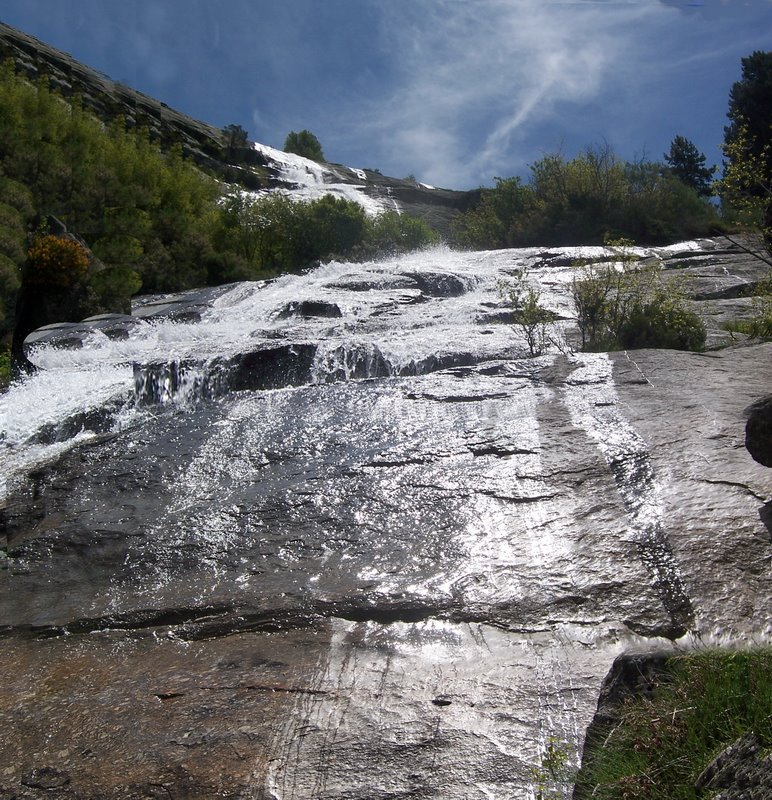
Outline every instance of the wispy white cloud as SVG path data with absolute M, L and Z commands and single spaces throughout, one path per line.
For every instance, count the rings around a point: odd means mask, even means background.
M 399 65 L 397 82 L 387 103 L 381 99 L 364 117 L 362 124 L 381 139 L 381 145 L 391 149 L 391 156 L 407 158 L 424 180 L 441 185 L 467 185 L 490 179 L 502 165 L 515 163 L 527 131 L 557 114 L 570 113 L 572 106 L 593 101 L 612 83 L 624 80 L 627 62 L 641 34 L 641 26 L 675 12 L 656 3 L 614 0 L 580 0 L 576 2 L 549 2 L 545 0 L 424 0 L 420 3 L 382 3 L 383 37 Z

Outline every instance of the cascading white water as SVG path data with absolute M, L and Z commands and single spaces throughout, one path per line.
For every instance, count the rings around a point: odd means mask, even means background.
M 398 203 L 388 198 L 378 199 L 362 190 L 367 181 L 366 176 L 362 170 L 353 170 L 354 174 L 363 181 L 361 186 L 343 181 L 332 166 L 324 165 L 303 157 L 275 149 L 255 142 L 252 146 L 259 152 L 266 156 L 270 164 L 279 169 L 280 178 L 288 187 L 293 199 L 304 201 L 315 201 L 326 195 L 330 195 L 352 201 L 362 206 L 368 216 L 376 216 L 386 211 L 399 211 Z
M 276 341 L 318 343 L 312 381 L 322 382 L 369 375 L 408 374 L 429 370 L 450 352 L 466 351 L 477 361 L 514 352 L 522 345 L 509 325 L 486 324 L 485 314 L 503 306 L 497 286 L 516 269 L 529 266 L 531 279 L 541 287 L 543 304 L 563 315 L 571 316 L 567 290 L 573 271 L 567 267 L 535 269 L 541 250 L 535 249 L 460 253 L 442 246 L 396 258 L 359 264 L 332 262 L 302 275 L 287 275 L 268 282 L 240 283 L 214 300 L 198 324 L 156 320 L 133 327 L 127 340 L 112 340 L 96 329 L 78 350 L 39 345 L 31 355 L 40 372 L 14 385 L 0 397 L 0 497 L 5 496 L 9 479 L 66 447 L 66 443 L 43 444 L 40 438 L 62 438 L 52 431 L 76 415 L 111 407 L 115 426 L 131 424 L 137 420 L 134 364 L 187 362 L 175 380 L 157 388 L 163 404 L 196 401 L 209 362 Z M 339 317 L 306 317 L 281 314 L 291 303 L 304 300 L 325 301 L 339 308 Z M 560 257 L 590 258 L 605 252 L 597 248 L 560 248 Z M 454 283 L 450 296 L 443 295 L 449 281 Z M 698 245 L 682 244 L 679 249 Z

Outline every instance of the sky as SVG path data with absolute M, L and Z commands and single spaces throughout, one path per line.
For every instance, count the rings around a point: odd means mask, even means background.
M 608 144 L 622 160 L 661 160 L 676 135 L 688 137 L 707 157 L 709 165 L 719 164 L 730 88 L 741 77 L 741 59 L 756 50 L 772 50 L 772 0 L 0 0 L 0 20 L 69 53 L 80 61 L 191 116 L 219 127 L 239 123 L 254 141 L 281 148 L 288 131 L 309 129 L 320 139 L 327 160 L 456 189 L 491 186 L 496 176 L 529 175 L 529 165 L 550 152 L 573 157 L 589 146 Z

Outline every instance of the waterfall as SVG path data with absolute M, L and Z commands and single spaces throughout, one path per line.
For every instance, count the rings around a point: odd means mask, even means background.
M 704 642 L 740 646 L 770 637 L 769 536 L 758 508 L 769 499 L 768 477 L 742 449 L 742 411 L 772 380 L 769 343 L 710 352 L 578 353 L 570 289 L 577 258 L 603 256 L 602 247 L 463 252 L 437 247 L 407 255 L 359 264 L 332 262 L 301 274 L 138 301 L 124 339 L 113 339 L 87 322 L 29 348 L 38 370 L 0 394 L 0 487 L 4 545 L 0 562 L 0 633 L 9 700 L 0 717 L 18 721 L 0 787 L 45 780 L 89 796 L 222 795 L 283 800 L 407 797 L 534 800 L 540 792 L 567 799 L 603 681 L 618 654 L 676 651 Z M 524 270 L 556 320 L 564 345 L 533 357 L 499 286 Z M 656 252 L 664 258 L 701 245 L 688 243 Z M 706 282 L 704 261 L 686 279 Z

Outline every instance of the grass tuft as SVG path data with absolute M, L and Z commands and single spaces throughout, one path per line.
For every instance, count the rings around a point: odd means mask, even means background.
M 694 788 L 698 776 L 719 752 L 749 731 L 755 732 L 763 748 L 772 747 L 772 648 L 743 652 L 707 651 L 669 658 L 652 694 L 647 697 L 636 696 L 625 701 L 619 709 L 617 721 L 595 738 L 577 779 L 577 796 L 608 800 L 708 800 L 715 792 Z

